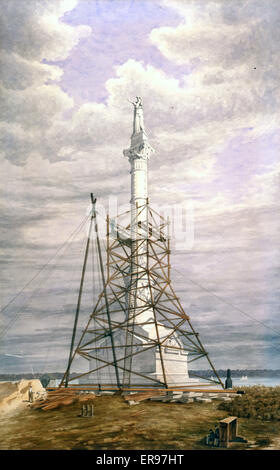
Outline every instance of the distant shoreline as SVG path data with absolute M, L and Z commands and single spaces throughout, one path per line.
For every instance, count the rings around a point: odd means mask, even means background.
M 230 369 L 232 378 L 247 376 L 248 378 L 250 377 L 269 378 L 273 378 L 280 377 L 280 369 L 275 370 L 267 369 Z M 214 375 L 213 370 L 198 370 L 200 371 L 189 370 L 189 375 L 192 376 L 193 374 L 200 375 L 207 377 L 210 377 Z M 227 369 L 217 369 L 217 374 L 221 377 L 227 377 Z
M 280 369 L 275 370 L 261 369 L 230 369 L 232 378 L 236 378 L 245 376 L 249 377 L 268 378 L 275 378 L 280 377 Z M 15 381 L 23 379 L 38 379 L 44 376 L 48 376 L 52 379 L 61 379 L 65 373 L 59 372 L 48 372 L 46 373 L 18 373 L 8 374 L 0 373 L 0 381 Z M 190 377 L 201 376 L 207 378 L 213 377 L 214 375 L 213 370 L 189 370 Z M 217 374 L 221 377 L 225 377 L 227 374 L 227 369 L 218 369 Z M 69 374 L 73 378 L 79 373 L 77 372 Z

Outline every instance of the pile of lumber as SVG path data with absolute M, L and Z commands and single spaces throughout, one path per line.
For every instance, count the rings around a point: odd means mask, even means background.
M 34 409 L 41 409 L 45 411 L 56 409 L 62 406 L 68 406 L 75 403 L 79 403 L 83 404 L 88 403 L 92 403 L 96 396 L 92 393 L 84 394 L 80 394 L 76 390 L 66 389 L 61 388 L 54 391 L 48 391 L 46 398 L 42 399 L 42 398 L 35 401 L 31 406 Z
M 145 392 L 141 392 L 130 394 L 124 395 L 124 399 L 127 401 L 133 401 L 138 402 L 146 400 L 156 396 L 162 396 L 166 394 L 166 391 L 158 390 L 152 390 L 150 391 Z

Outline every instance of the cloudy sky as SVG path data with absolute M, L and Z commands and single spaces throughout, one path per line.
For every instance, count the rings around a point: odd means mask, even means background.
M 176 219 L 172 244 L 173 285 L 212 359 L 217 368 L 279 368 L 280 227 L 279 208 L 279 113 L 280 99 L 279 76 L 280 4 L 277 0 L 46 0 L 11 0 L 0 3 L 1 93 L 0 131 L 1 185 L 1 302 L 0 373 L 64 370 L 70 341 L 86 236 L 85 226 L 76 231 L 88 212 L 90 191 L 97 196 L 101 217 L 110 200 L 121 206 L 129 202 L 130 183 L 129 164 L 121 152 L 129 146 L 132 127 L 132 108 L 128 101 L 138 95 L 143 97 L 146 128 L 155 151 L 149 163 L 149 193 L 151 205 L 171 208 L 184 213 L 183 223 Z M 87 304 L 82 307 L 81 326 L 88 316 Z M 35 278 L 15 300 L 11 301 L 35 275 Z M 177 240 L 183 230 L 187 236 Z M 88 286 L 88 303 L 92 294 Z M 46 262 L 47 268 L 38 274 Z

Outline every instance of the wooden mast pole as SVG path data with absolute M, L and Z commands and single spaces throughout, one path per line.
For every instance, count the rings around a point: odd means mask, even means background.
M 65 387 L 68 387 L 70 369 L 72 361 L 72 356 L 73 352 L 77 326 L 80 309 L 84 280 L 86 269 L 87 262 L 88 258 L 89 247 L 91 238 L 92 228 L 94 216 L 93 215 L 93 210 L 90 221 L 90 224 L 87 241 L 82 272 L 79 291 L 77 304 L 75 317 L 72 335 L 70 350 L 67 368 L 63 378 L 60 384 L 60 387 L 65 378 Z
M 98 231 L 96 215 L 95 208 L 96 199 L 93 198 L 93 194 L 91 192 L 91 198 L 94 209 L 93 212 L 93 216 L 95 223 L 95 228 L 97 244 L 100 266 L 102 280 L 104 291 L 104 296 L 106 308 L 108 324 L 109 328 L 109 333 L 111 340 L 113 359 L 114 364 L 115 368 L 116 378 L 118 388 L 120 389 L 121 387 L 118 370 L 116 354 L 112 329 L 110 314 L 109 309 L 109 305 L 106 290 L 106 284 L 103 265 L 100 243 Z

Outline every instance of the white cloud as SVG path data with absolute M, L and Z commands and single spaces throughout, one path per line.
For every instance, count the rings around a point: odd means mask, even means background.
M 177 27 L 163 27 L 154 29 L 150 34 L 150 39 L 168 59 L 175 61 L 178 65 L 191 64 L 195 69 L 195 65 L 208 65 L 212 68 L 216 64 L 227 65 L 235 44 L 242 42 L 248 37 L 248 25 L 242 25 L 239 29 L 232 25 L 218 24 L 214 19 L 208 19 L 204 23 L 200 21 L 192 23 L 182 24 Z M 240 60 L 240 57 L 235 60 Z
M 228 119 L 233 116 L 255 113 L 270 114 L 278 114 L 279 98 L 278 76 L 279 50 L 276 46 L 276 38 L 279 34 L 276 18 L 280 18 L 280 7 L 274 1 L 270 1 L 270 8 L 265 7 L 261 2 L 249 1 L 241 3 L 237 6 L 226 2 L 204 2 L 198 1 L 185 3 L 169 0 L 163 3 L 177 10 L 182 14 L 184 20 L 178 27 L 167 27 L 155 28 L 150 35 L 150 39 L 169 60 L 181 65 L 186 65 L 191 72 L 187 77 L 186 86 L 191 89 L 190 95 L 199 96 L 207 113 L 207 118 L 217 116 L 221 119 Z
M 71 50 L 79 41 L 83 37 L 90 33 L 90 28 L 85 26 L 79 26 L 74 28 L 60 21 L 62 15 L 76 6 L 78 0 L 50 0 L 42 2 L 41 0 L 30 0 L 27 2 L 20 0 L 9 0 L 8 4 L 2 4 L 0 7 L 1 18 L 0 29 L 0 39 L 1 49 L 9 53 L 15 53 L 27 59 L 40 61 L 44 59 L 51 61 L 54 60 L 64 60 L 68 55 Z
M 0 137 L 1 147 L 0 154 L 5 158 L 15 165 L 24 165 L 28 157 L 32 152 L 34 144 L 34 134 L 23 130 L 21 126 L 17 124 L 13 123 L 0 123 Z
M 39 63 L 41 62 L 28 60 L 14 53 L 1 52 L 0 61 L 1 74 L 0 79 L 2 84 L 6 89 L 19 90 L 23 90 L 31 86 L 39 86 L 45 84 L 47 80 L 58 80 L 61 78 L 63 71 L 58 67 Z
M 53 121 L 54 117 L 60 117 L 63 112 L 70 109 L 73 105 L 72 99 L 67 95 L 56 85 L 41 85 L 43 86 L 29 88 L 22 90 L 6 90 L 2 88 L 1 93 L 2 97 L 1 102 L 1 117 L 2 121 L 14 123 L 18 123 L 24 128 L 37 128 L 44 129 L 50 126 Z
M 54 82 L 59 82 L 63 72 L 59 66 L 43 64 L 42 60 L 64 60 L 81 38 L 86 36 L 91 32 L 90 28 L 81 26 L 75 27 L 67 25 L 60 20 L 64 13 L 74 8 L 77 4 L 77 0 L 50 0 L 46 1 L 32 0 L 25 2 L 18 0 L 10 0 L 7 5 L 0 4 L 0 54 L 1 75 L 0 79 L 1 107 L 1 132 L 2 152 L 14 165 L 24 165 L 29 157 L 35 152 L 47 156 L 51 153 L 50 148 L 56 153 L 58 142 L 54 150 L 52 143 L 44 139 L 45 134 L 48 129 L 61 119 L 64 113 L 72 108 L 73 100 Z M 65 140 L 56 158 L 64 158 L 67 153 Z

